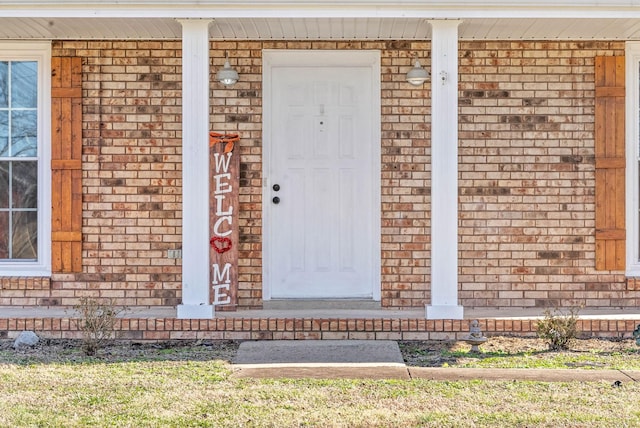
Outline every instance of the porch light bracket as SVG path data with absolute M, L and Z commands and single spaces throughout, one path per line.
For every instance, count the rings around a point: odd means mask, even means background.
M 440 71 L 439 75 L 442 83 L 442 85 L 444 85 L 448 79 L 448 74 L 447 72 L 443 70 L 444 71 Z

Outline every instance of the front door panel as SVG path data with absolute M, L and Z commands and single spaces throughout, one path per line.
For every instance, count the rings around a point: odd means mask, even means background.
M 272 95 L 268 108 L 272 109 L 272 122 L 270 187 L 265 194 L 265 203 L 269 204 L 269 231 L 271 298 L 371 298 L 373 294 L 372 241 L 380 238 L 373 228 L 372 214 L 380 211 L 375 207 L 371 183 L 373 170 L 372 147 L 380 142 L 372 141 L 371 74 L 369 67 L 278 67 L 273 73 Z

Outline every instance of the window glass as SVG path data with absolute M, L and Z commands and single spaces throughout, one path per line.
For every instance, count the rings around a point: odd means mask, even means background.
M 37 62 L 31 61 L 17 61 L 11 63 L 11 75 L 10 79 L 11 93 L 11 108 L 37 108 Z
M 9 80 L 8 69 L 8 62 L 4 61 L 0 61 L 0 108 L 4 108 L 8 107 L 8 100 L 9 102 L 8 95 Z
M 22 157 L 24 156 L 33 157 L 37 155 L 37 112 L 34 110 L 13 110 L 11 116 L 11 148 L 10 152 L 12 157 Z
M 9 123 L 8 119 L 9 115 L 7 110 L 0 110 L 0 157 L 9 156 Z
M 38 110 L 38 63 L 34 61 L 0 61 L 0 259 L 12 261 L 37 261 L 38 255 L 37 245 L 38 223 Z
M 12 208 L 37 208 L 37 162 L 12 162 L 12 169 L 11 181 L 12 185 Z
M 9 230 L 9 212 L 5 211 L 0 211 L 0 231 L 6 231 L 6 233 L 0 233 L 0 259 L 5 259 L 9 258 L 9 239 L 10 235 Z
M 9 168 L 10 162 L 0 162 L 0 209 L 4 208 L 6 210 L 9 206 Z M 5 229 L 0 228 L 1 231 Z
M 22 260 L 37 259 L 37 212 L 33 211 L 13 211 L 13 222 L 12 245 L 11 258 Z

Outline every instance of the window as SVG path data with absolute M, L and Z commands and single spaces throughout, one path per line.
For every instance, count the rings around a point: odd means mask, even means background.
M 46 43 L 0 43 L 0 275 L 24 276 L 50 275 L 50 205 L 50 148 L 49 144 L 50 128 L 50 45 Z
M 627 42 L 626 47 L 626 122 L 626 129 L 625 133 L 626 147 L 626 217 L 627 221 L 626 228 L 626 252 L 627 256 L 626 267 L 627 276 L 640 276 L 640 139 L 640 42 Z

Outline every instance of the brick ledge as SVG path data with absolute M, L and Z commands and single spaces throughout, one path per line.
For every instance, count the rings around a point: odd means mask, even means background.
M 208 320 L 186 320 L 173 317 L 157 318 L 127 317 L 119 319 L 116 328 L 124 339 L 153 341 L 179 339 L 226 340 L 258 340 L 281 339 L 300 340 L 343 339 L 398 340 L 437 340 L 460 339 L 468 334 L 470 320 L 427 320 L 423 318 L 274 318 L 259 317 L 250 318 L 226 316 Z M 78 317 L 0 317 L 0 338 L 15 338 L 21 331 L 28 330 L 34 331 L 42 337 L 54 339 L 81 338 L 82 333 L 78 328 Z M 579 318 L 578 329 L 583 337 L 629 338 L 640 321 L 640 314 L 623 316 L 601 317 L 597 319 Z M 488 336 L 501 335 L 535 336 L 538 317 L 527 319 L 478 318 L 483 333 Z

